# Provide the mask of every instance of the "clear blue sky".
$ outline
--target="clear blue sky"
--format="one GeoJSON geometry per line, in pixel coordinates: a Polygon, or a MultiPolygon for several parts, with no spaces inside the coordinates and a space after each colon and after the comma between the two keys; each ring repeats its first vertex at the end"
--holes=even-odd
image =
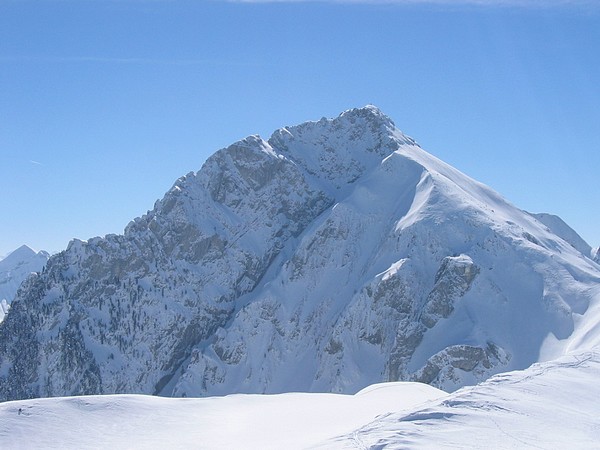
{"type": "Polygon", "coordinates": [[[0,256],[23,244],[51,251],[64,249],[70,239],[121,232],[130,219],[147,212],[180,175],[199,168],[212,152],[255,132],[266,137],[278,127],[336,115],[351,107],[376,104],[428,151],[492,187],[524,210],[557,213],[594,246],[600,244],[600,188],[600,4],[554,0],[527,1],[527,8],[515,0],[504,6],[479,0],[457,6],[458,1],[362,2],[251,2],[152,0],[0,0],[0,256]]]}

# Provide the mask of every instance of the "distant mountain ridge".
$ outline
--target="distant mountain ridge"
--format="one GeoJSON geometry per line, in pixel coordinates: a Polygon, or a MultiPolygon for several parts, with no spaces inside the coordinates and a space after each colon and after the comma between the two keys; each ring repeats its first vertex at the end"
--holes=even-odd
{"type": "Polygon", "coordinates": [[[51,258],[42,274],[27,279],[0,329],[0,399],[103,393],[140,393],[186,396],[295,391],[354,392],[377,381],[418,380],[448,390],[481,381],[498,372],[528,367],[532,363],[596,345],[600,338],[585,313],[599,303],[600,268],[561,230],[513,206],[493,191],[427,153],[374,106],[344,111],[339,117],[281,128],[267,142],[258,136],[249,137],[213,154],[198,172],[182,176],[150,212],[128,224],[124,234],[71,242],[66,250],[51,258]]]}
{"type": "Polygon", "coordinates": [[[16,294],[18,288],[23,281],[33,272],[41,271],[48,259],[50,255],[44,251],[36,252],[25,244],[14,251],[8,254],[4,259],[0,260],[0,323],[3,320],[5,315],[10,307],[10,303],[16,294]]]}

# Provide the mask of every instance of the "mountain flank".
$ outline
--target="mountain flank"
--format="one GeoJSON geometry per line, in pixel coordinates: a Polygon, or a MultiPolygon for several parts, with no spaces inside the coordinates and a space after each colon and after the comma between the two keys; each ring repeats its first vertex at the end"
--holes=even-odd
{"type": "Polygon", "coordinates": [[[122,234],[71,242],[66,250],[50,258],[43,271],[24,282],[0,330],[0,400],[85,394],[142,393],[169,396],[204,396],[237,393],[273,393],[291,391],[353,393],[372,383],[401,380],[421,381],[451,391],[508,370],[527,368],[530,364],[594,346],[600,336],[588,318],[600,299],[600,267],[590,259],[591,253],[555,220],[526,213],[483,185],[427,153],[375,106],[344,111],[339,117],[280,128],[267,140],[253,135],[213,154],[198,171],[182,176],[149,213],[132,221],[122,234]]]}

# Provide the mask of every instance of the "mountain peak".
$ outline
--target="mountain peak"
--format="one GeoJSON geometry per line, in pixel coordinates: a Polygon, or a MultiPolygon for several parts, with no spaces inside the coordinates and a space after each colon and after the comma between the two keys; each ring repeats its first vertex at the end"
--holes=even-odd
{"type": "Polygon", "coordinates": [[[36,252],[26,245],[22,245],[0,261],[0,300],[5,300],[5,306],[4,311],[0,306],[0,322],[2,322],[4,316],[21,283],[33,272],[38,272],[42,269],[49,257],[48,253],[44,251],[36,252]]]}
{"type": "Polygon", "coordinates": [[[36,254],[38,254],[32,249],[26,245],[25,245],[20,246],[20,247],[8,254],[6,258],[11,258],[20,259],[32,256],[36,254]]]}
{"type": "Polygon", "coordinates": [[[496,372],[523,368],[538,360],[600,342],[600,332],[591,332],[583,313],[596,307],[600,268],[545,224],[507,202],[501,196],[424,151],[399,131],[379,109],[371,105],[347,111],[335,117],[276,130],[268,141],[253,135],[213,154],[198,171],[180,179],[151,212],[129,225],[123,237],[112,235],[74,244],[51,259],[42,273],[26,279],[0,329],[0,359],[15,369],[0,375],[0,400],[37,396],[130,392],[183,396],[216,395],[246,392],[317,391],[354,392],[373,382],[404,380],[425,382],[450,390],[485,379],[496,372]]]}
{"type": "MultiPolygon", "coordinates": [[[[3,259],[0,262],[0,273],[13,270],[19,266],[26,265],[33,261],[41,261],[45,262],[49,257],[48,253],[44,251],[37,252],[28,246],[27,245],[23,245],[10,253],[3,259]]],[[[37,262],[34,266],[38,266],[37,262]]]]}
{"type": "Polygon", "coordinates": [[[363,119],[374,122],[378,122],[384,125],[388,125],[395,128],[395,125],[391,118],[382,112],[377,106],[370,104],[363,107],[350,109],[343,112],[339,115],[340,118],[363,119]]]}
{"type": "Polygon", "coordinates": [[[350,109],[331,119],[322,118],[318,121],[310,121],[294,126],[287,126],[274,132],[268,142],[274,151],[288,158],[309,173],[325,183],[324,188],[327,192],[332,193],[356,181],[365,173],[378,165],[387,157],[403,146],[418,146],[415,141],[396,128],[393,121],[372,104],[361,108],[350,109]]]}

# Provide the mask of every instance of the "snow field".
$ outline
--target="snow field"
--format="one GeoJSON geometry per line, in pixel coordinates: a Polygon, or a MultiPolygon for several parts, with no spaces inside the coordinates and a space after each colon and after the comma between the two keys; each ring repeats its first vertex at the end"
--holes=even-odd
{"type": "Polygon", "coordinates": [[[108,448],[115,449],[174,448],[219,449],[283,449],[305,448],[341,434],[347,433],[379,416],[395,411],[412,408],[424,402],[443,397],[445,393],[430,386],[418,383],[390,383],[371,386],[355,395],[291,393],[274,395],[247,395],[243,394],[195,399],[175,399],[137,395],[119,395],[54,398],[7,402],[0,405],[0,448],[21,449],[41,449],[58,448],[81,449],[108,448]]]}
{"type": "Polygon", "coordinates": [[[526,370],[499,374],[476,386],[464,388],[443,398],[431,402],[424,408],[416,408],[409,413],[402,412],[382,417],[346,436],[324,443],[323,448],[334,449],[372,448],[381,449],[409,448],[413,449],[432,448],[457,449],[521,449],[526,448],[549,449],[584,449],[597,448],[600,441],[600,385],[597,380],[600,375],[600,353],[594,351],[565,356],[553,361],[534,365],[526,370]]]}

